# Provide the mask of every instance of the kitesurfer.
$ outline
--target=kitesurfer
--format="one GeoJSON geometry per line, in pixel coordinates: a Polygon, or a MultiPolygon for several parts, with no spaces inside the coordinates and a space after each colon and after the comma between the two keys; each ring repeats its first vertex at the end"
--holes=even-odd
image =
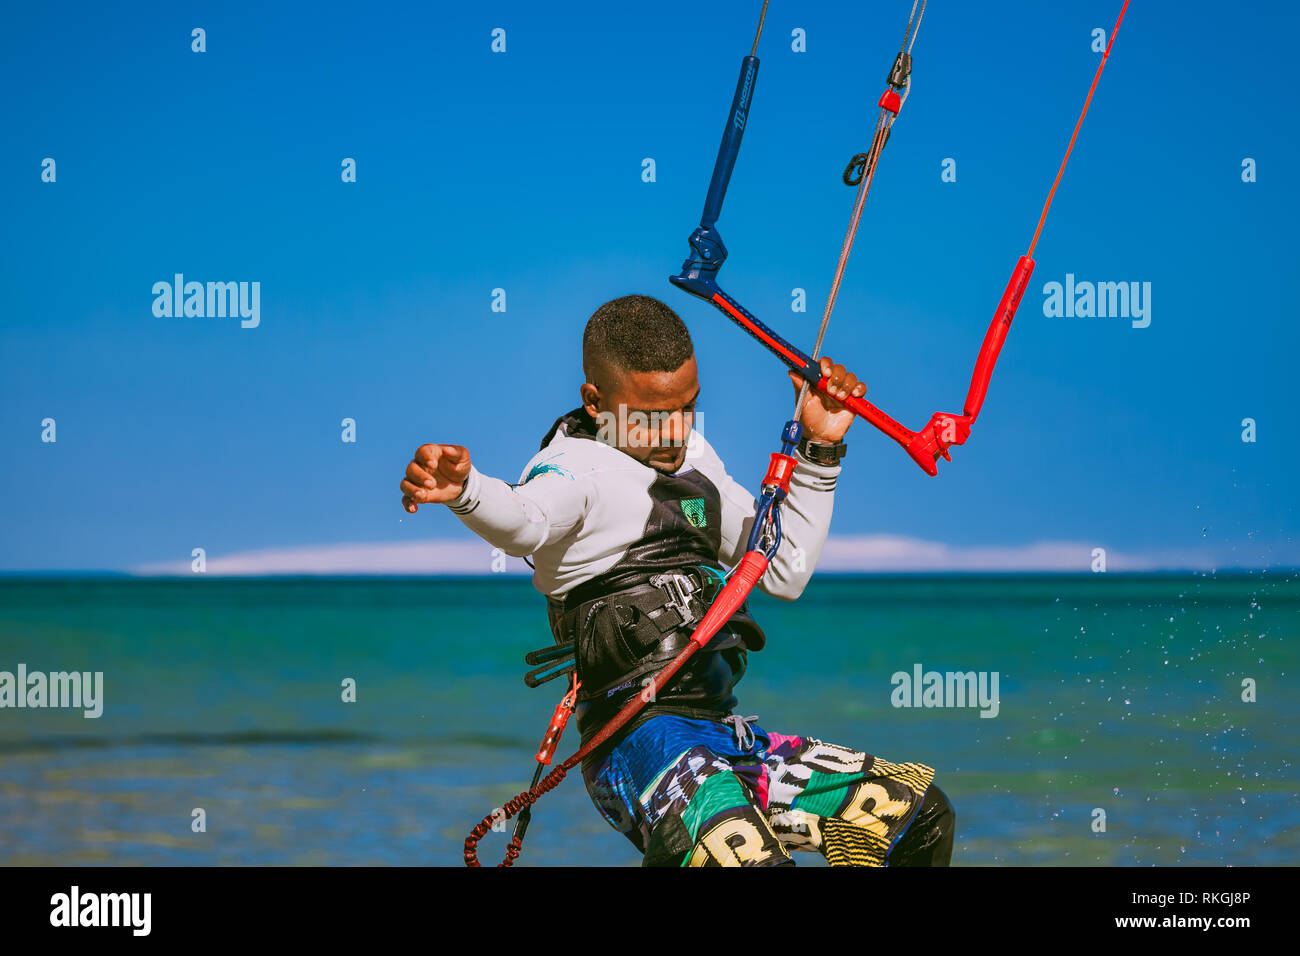
{"type": "MultiPolygon", "coordinates": [[[[413,514],[420,504],[445,503],[471,530],[510,556],[532,556],[535,586],[547,596],[551,629],[558,645],[571,645],[580,691],[575,715],[584,742],[646,685],[651,674],[682,650],[729,567],[744,553],[756,505],[751,493],[729,476],[714,449],[693,426],[700,389],[694,352],[686,327],[672,309],[650,296],[628,295],[603,304],[591,317],[584,332],[581,405],[556,419],[514,486],[478,472],[463,445],[425,444],[418,449],[401,484],[404,508],[413,514]]],[[[929,766],[894,762],[811,737],[769,732],[738,712],[733,688],[766,638],[745,606],[610,742],[582,761],[585,786],[602,815],[643,853],[645,865],[789,865],[792,850],[820,851],[833,865],[948,865],[955,817],[929,766]]],[[[778,599],[795,600],[810,579],[826,539],[846,432],[855,416],[834,399],[863,396],[866,386],[826,356],[820,358],[829,394],[809,393],[799,415],[803,435],[783,512],[783,541],[758,586],[778,599]]]]}

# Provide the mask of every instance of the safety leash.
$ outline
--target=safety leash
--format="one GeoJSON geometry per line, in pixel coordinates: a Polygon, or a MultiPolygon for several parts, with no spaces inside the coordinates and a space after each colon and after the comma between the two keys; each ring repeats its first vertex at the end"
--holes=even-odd
{"type": "MultiPolygon", "coordinates": [[[[880,110],[869,149],[851,158],[842,176],[844,183],[858,188],[850,223],[841,249],[824,312],[810,359],[817,363],[844,272],[857,232],[863,207],[873,181],[879,159],[888,140],[893,126],[910,92],[912,65],[911,53],[925,10],[926,0],[920,0],[920,13],[914,0],[903,40],[887,80],[887,87],[879,101],[880,110]]],[[[809,378],[804,377],[796,403],[795,418],[799,416],[810,386],[809,378]]]]}

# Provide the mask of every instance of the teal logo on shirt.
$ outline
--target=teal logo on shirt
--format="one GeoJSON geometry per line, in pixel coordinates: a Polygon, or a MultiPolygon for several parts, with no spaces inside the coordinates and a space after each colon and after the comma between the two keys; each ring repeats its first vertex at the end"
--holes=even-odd
{"type": "Polygon", "coordinates": [[[701,498],[682,499],[679,503],[684,515],[693,527],[700,528],[706,527],[707,521],[705,507],[705,500],[701,498]]]}
{"type": "Polygon", "coordinates": [[[551,463],[563,455],[560,453],[537,463],[530,470],[520,484],[525,484],[540,476],[549,475],[558,475],[573,480],[573,475],[568,469],[556,464],[551,463]]]}

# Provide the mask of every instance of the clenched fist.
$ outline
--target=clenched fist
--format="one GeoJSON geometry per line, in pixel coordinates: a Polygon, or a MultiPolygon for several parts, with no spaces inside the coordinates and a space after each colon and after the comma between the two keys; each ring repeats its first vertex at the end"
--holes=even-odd
{"type": "Polygon", "coordinates": [[[470,453],[465,447],[451,444],[425,444],[418,448],[406,470],[406,475],[400,485],[403,494],[402,505],[408,513],[416,513],[419,504],[447,503],[460,495],[470,471],[470,453]]]}

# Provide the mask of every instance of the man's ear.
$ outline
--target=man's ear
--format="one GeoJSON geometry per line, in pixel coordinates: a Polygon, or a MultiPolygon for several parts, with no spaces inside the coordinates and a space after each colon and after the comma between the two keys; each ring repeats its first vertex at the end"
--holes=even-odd
{"type": "Polygon", "coordinates": [[[601,398],[598,387],[591,383],[584,383],[580,388],[580,396],[583,406],[590,415],[595,418],[599,412],[601,398]]]}

